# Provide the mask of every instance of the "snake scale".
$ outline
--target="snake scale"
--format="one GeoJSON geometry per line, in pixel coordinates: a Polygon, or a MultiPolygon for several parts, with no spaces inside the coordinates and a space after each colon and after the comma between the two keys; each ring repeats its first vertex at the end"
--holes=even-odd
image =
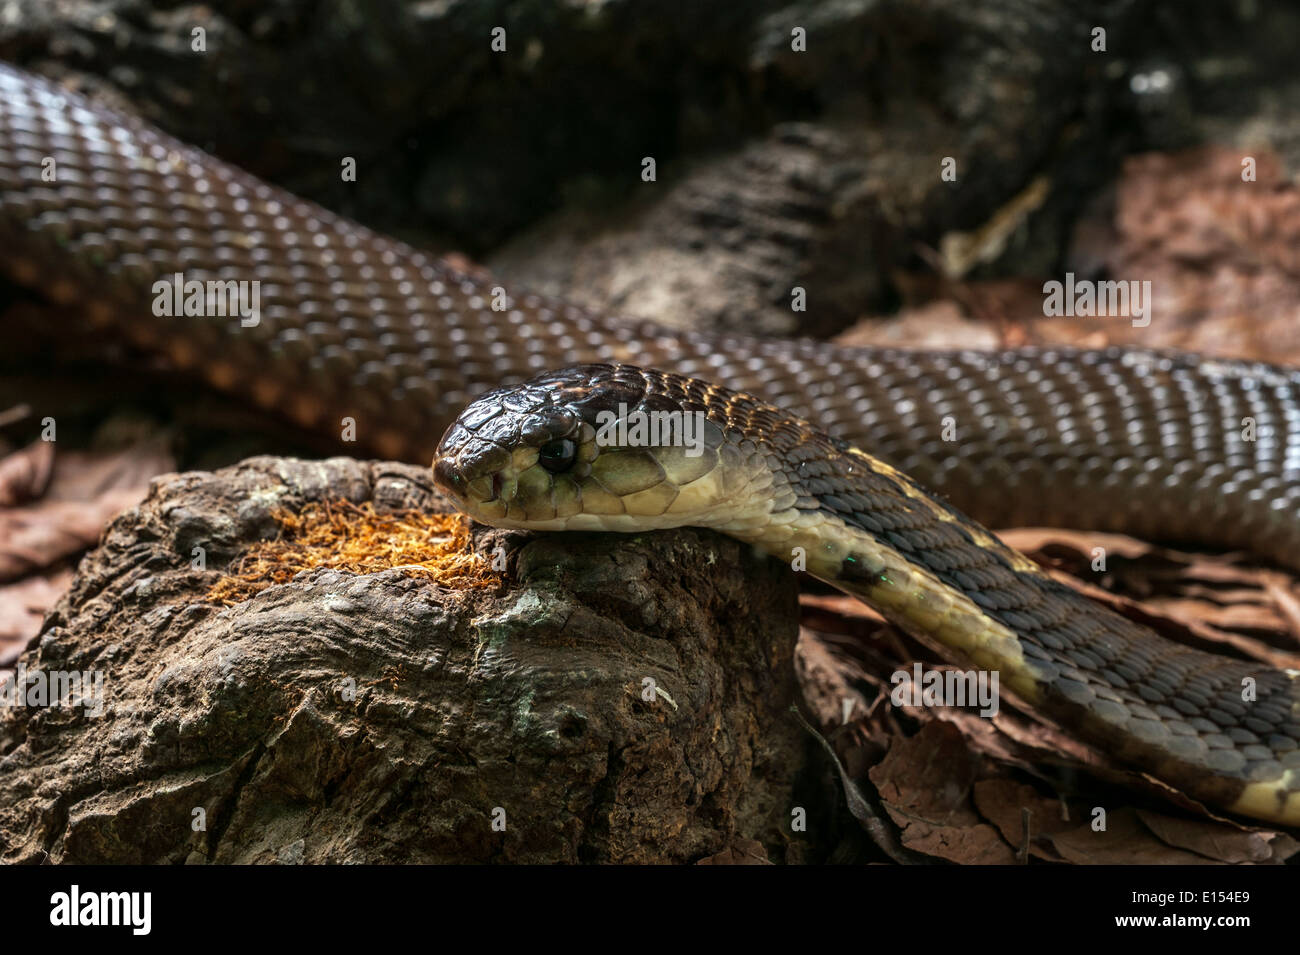
{"type": "Polygon", "coordinates": [[[955,659],[999,670],[1018,696],[1074,733],[1206,802],[1266,821],[1300,825],[1300,675],[1178,647],[1057,582],[962,513],[994,525],[1054,524],[1249,550],[1265,559],[1300,569],[1300,370],[1142,349],[921,352],[701,334],[612,318],[533,295],[506,296],[491,283],[256,179],[134,117],[105,107],[27,72],[0,64],[0,270],[58,303],[77,306],[94,325],[303,427],[336,437],[348,416],[367,451],[427,462],[445,433],[434,477],[471,515],[508,526],[631,529],[688,524],[712,526],[787,559],[796,546],[808,554],[808,571],[867,602],[955,659]],[[705,423],[704,454],[691,458],[672,446],[600,445],[593,416],[621,405],[634,409],[699,411],[705,423]],[[259,321],[154,314],[155,283],[180,272],[186,280],[258,281],[259,321]]]}

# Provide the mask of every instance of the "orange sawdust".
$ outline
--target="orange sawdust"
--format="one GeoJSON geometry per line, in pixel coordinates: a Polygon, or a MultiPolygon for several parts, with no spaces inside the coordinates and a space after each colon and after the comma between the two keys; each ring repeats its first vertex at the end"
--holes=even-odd
{"type": "Polygon", "coordinates": [[[473,551],[469,533],[470,521],[460,514],[434,514],[408,510],[378,513],[369,503],[358,505],[344,500],[309,504],[300,511],[279,511],[275,515],[282,532],[273,540],[258,542],[233,563],[228,573],[209,590],[206,600],[227,605],[235,604],[272,585],[286,583],[303,570],[328,566],[363,575],[400,567],[405,574],[459,589],[496,587],[502,580],[485,558],[473,551]]]}

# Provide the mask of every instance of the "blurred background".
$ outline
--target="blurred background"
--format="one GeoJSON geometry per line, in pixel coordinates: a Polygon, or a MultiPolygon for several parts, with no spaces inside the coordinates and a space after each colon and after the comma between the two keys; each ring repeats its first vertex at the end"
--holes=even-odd
{"type": "MultiPolygon", "coordinates": [[[[1238,0],[1078,3],[1067,0],[828,0],[824,2],[555,2],[551,0],[224,0],[203,4],[125,0],[7,0],[0,9],[0,57],[141,115],[182,139],[379,230],[487,267],[511,285],[674,326],[930,347],[996,347],[1048,341],[1095,345],[1116,341],[1285,360],[1300,353],[1293,177],[1300,157],[1295,43],[1300,13],[1293,4],[1238,0]],[[1144,329],[1105,319],[1043,319],[1041,284],[1066,273],[1153,281],[1155,321],[1144,329]],[[356,158],[356,182],[340,181],[342,156],[356,158]],[[1256,189],[1239,188],[1245,158],[1252,160],[1256,189]],[[793,287],[807,289],[807,311],[791,311],[793,287]],[[656,182],[642,181],[643,158],[656,159],[656,182]],[[951,158],[955,182],[939,177],[943,161],[951,158]],[[504,29],[505,51],[493,50],[494,29],[504,29]]],[[[327,450],[280,432],[263,442],[261,416],[246,422],[225,399],[191,413],[192,390],[100,369],[120,357],[100,342],[84,357],[61,336],[39,337],[54,324],[30,295],[0,282],[9,370],[27,392],[81,357],[90,360],[58,393],[110,387],[118,407],[176,420],[185,436],[174,448],[186,464],[213,466],[259,450],[327,450]]]]}

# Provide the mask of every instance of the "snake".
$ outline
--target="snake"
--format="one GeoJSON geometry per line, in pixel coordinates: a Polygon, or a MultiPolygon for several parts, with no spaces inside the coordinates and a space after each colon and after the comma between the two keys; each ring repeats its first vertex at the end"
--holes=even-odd
{"type": "Polygon", "coordinates": [[[373,231],[177,140],[136,114],[0,62],[0,273],[43,296],[73,327],[112,339],[304,429],[383,457],[433,463],[433,481],[459,508],[484,523],[542,531],[581,529],[624,532],[685,526],[713,528],[785,560],[803,554],[807,572],[858,598],[951,659],[995,671],[1023,703],[1085,741],[1209,805],[1265,822],[1300,826],[1300,673],[1186,648],[1085,597],[1000,541],[986,526],[1050,525],[1123,532],[1155,540],[1243,550],[1284,567],[1300,569],[1300,371],[1271,363],[1141,348],[920,351],[704,332],[612,315],[499,285],[490,275],[373,231]],[[608,427],[625,412],[692,427],[692,441],[647,441],[642,431],[608,427]],[[231,284],[256,283],[258,307],[245,321],[213,310],[213,296],[231,284]],[[173,279],[207,290],[195,310],[159,308],[173,279]]]}

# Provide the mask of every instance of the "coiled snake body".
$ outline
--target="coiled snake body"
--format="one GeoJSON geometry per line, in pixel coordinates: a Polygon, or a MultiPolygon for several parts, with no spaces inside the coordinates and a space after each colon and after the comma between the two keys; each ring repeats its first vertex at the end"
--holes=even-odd
{"type": "Polygon", "coordinates": [[[474,396],[576,362],[600,362],[477,399],[446,435],[436,479],[471,512],[491,522],[618,529],[703,523],[787,557],[793,547],[808,554],[808,569],[963,659],[998,670],[1024,701],[1196,797],[1260,819],[1300,825],[1300,684],[1294,674],[1174,646],[1047,577],[953,507],[993,524],[1061,524],[1239,548],[1300,568],[1300,371],[1258,363],[1141,350],[1024,349],[994,353],[850,349],[811,342],[693,334],[598,315],[526,295],[493,310],[494,290],[486,283],[223,164],[139,121],[0,63],[0,269],[61,303],[78,303],[93,322],[301,425],[335,436],[347,416],[367,448],[386,456],[428,460],[438,436],[474,396]],[[698,458],[679,447],[597,446],[589,416],[620,396],[630,408],[701,411],[709,437],[698,458]],[[157,316],[155,284],[179,272],[185,280],[258,281],[261,309],[255,325],[209,315],[157,316]],[[554,470],[573,445],[575,471],[554,470]],[[945,424],[956,424],[957,441],[942,441],[945,424]]]}

